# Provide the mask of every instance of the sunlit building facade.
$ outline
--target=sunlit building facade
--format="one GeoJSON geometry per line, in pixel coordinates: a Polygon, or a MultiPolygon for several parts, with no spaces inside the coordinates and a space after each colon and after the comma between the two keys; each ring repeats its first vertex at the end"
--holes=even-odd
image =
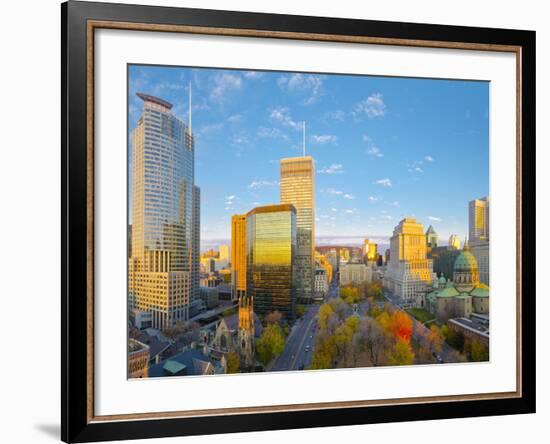
{"type": "Polygon", "coordinates": [[[255,312],[261,315],[277,310],[289,319],[294,319],[296,300],[296,281],[294,273],[294,266],[297,237],[296,209],[291,204],[280,204],[256,208],[247,213],[246,226],[246,244],[247,282],[246,287],[247,295],[253,299],[255,312]]]}
{"type": "Polygon", "coordinates": [[[280,204],[292,204],[296,210],[296,247],[295,262],[296,290],[298,299],[306,301],[312,299],[314,287],[314,271],[315,225],[314,178],[314,164],[311,156],[303,156],[305,157],[285,158],[280,160],[280,204]]]}
{"type": "Polygon", "coordinates": [[[475,199],[469,202],[469,242],[474,243],[480,241],[489,240],[489,200],[486,196],[479,199],[475,199]]]}
{"type": "Polygon", "coordinates": [[[140,327],[164,328],[179,320],[187,320],[189,302],[199,296],[200,190],[194,184],[194,142],[189,127],[174,115],[171,104],[160,98],[138,93],[144,104],[142,115],[132,133],[132,248],[129,260],[129,288],[131,308],[144,323],[140,327]]]}
{"type": "Polygon", "coordinates": [[[231,231],[231,253],[232,275],[232,293],[235,300],[246,294],[246,270],[247,266],[246,261],[246,223],[247,215],[245,214],[239,215],[237,214],[232,216],[231,231]]]}
{"type": "Polygon", "coordinates": [[[369,241],[369,239],[365,239],[363,244],[362,251],[365,262],[376,261],[378,256],[377,245],[376,243],[369,241]]]}
{"type": "Polygon", "coordinates": [[[460,238],[455,234],[451,234],[448,241],[448,248],[451,249],[456,250],[460,250],[461,245],[460,238]]]}
{"type": "Polygon", "coordinates": [[[395,227],[390,242],[390,258],[388,268],[384,278],[384,284],[387,289],[402,299],[409,300],[417,300],[420,295],[426,292],[427,287],[432,283],[434,277],[432,260],[427,258],[427,247],[425,234],[422,225],[413,218],[405,218],[395,227]]]}

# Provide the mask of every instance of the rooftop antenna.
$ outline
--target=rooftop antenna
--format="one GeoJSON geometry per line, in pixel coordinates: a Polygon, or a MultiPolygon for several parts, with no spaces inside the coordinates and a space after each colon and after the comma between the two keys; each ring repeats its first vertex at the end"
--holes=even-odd
{"type": "Polygon", "coordinates": [[[303,121],[303,155],[305,158],[306,146],[305,142],[306,138],[306,123],[307,122],[303,121]]]}
{"type": "Polygon", "coordinates": [[[189,89],[188,108],[189,106],[188,115],[188,122],[189,132],[191,135],[192,131],[192,85],[190,80],[188,91],[189,89]]]}

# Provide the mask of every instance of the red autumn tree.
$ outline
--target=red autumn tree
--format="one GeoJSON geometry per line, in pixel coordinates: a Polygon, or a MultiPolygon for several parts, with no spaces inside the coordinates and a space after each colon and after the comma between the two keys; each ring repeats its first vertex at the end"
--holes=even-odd
{"type": "Polygon", "coordinates": [[[404,312],[400,310],[396,310],[392,315],[388,326],[388,330],[393,334],[396,339],[399,339],[408,343],[410,340],[412,334],[413,324],[411,318],[404,312]]]}

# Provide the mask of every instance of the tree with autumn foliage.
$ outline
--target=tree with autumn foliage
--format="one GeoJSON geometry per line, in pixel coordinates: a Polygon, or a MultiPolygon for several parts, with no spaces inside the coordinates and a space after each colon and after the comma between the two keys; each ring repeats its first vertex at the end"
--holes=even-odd
{"type": "Polygon", "coordinates": [[[350,286],[347,286],[340,288],[340,298],[349,305],[357,303],[361,300],[361,298],[359,290],[357,287],[350,286]]]}
{"type": "Polygon", "coordinates": [[[441,353],[442,348],[443,344],[443,337],[439,328],[435,325],[431,325],[430,329],[427,336],[428,342],[432,350],[437,354],[441,353]]]}
{"type": "Polygon", "coordinates": [[[240,364],[240,359],[237,353],[233,351],[230,351],[227,355],[227,373],[230,374],[238,373],[239,372],[241,363],[240,364]]]}
{"type": "Polygon", "coordinates": [[[390,321],[388,327],[389,331],[399,340],[409,343],[412,335],[413,326],[413,322],[411,318],[404,312],[400,310],[396,310],[390,317],[390,321]]]}
{"type": "Polygon", "coordinates": [[[391,351],[389,355],[388,362],[389,365],[409,365],[413,364],[415,359],[415,355],[412,349],[410,342],[401,339],[397,339],[397,340],[391,351]]]}

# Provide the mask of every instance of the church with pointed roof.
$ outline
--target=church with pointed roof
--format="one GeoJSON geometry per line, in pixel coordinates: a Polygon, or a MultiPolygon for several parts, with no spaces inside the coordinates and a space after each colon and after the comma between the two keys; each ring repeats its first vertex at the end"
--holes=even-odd
{"type": "Polygon", "coordinates": [[[466,244],[463,250],[456,259],[454,264],[452,280],[446,278],[443,274],[438,279],[434,280],[432,290],[426,296],[426,309],[434,315],[440,321],[445,321],[451,318],[462,317],[468,318],[474,313],[487,316],[489,313],[489,286],[480,282],[479,275],[478,264],[475,257],[471,252],[469,246],[466,244]]]}

